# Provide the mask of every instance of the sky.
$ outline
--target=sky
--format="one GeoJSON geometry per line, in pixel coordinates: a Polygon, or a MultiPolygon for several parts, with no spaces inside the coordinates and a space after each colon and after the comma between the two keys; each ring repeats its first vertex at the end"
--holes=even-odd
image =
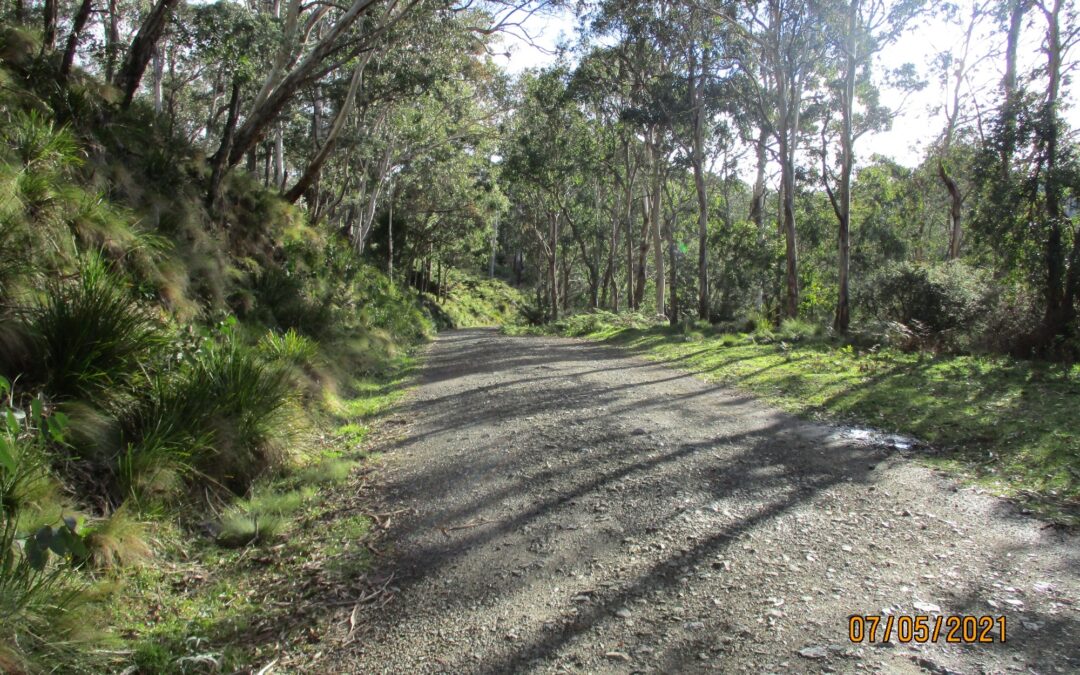
{"type": "MultiPolygon", "coordinates": [[[[922,91],[906,94],[887,89],[882,89],[882,103],[899,111],[889,131],[865,135],[856,144],[856,154],[861,163],[875,154],[886,155],[907,166],[914,166],[922,160],[927,146],[936,140],[945,124],[944,116],[930,109],[941,106],[946,94],[931,73],[929,66],[933,55],[962,41],[965,28],[950,25],[942,16],[929,15],[899,40],[881,52],[878,65],[891,69],[910,62],[928,83],[922,91]]],[[[534,14],[523,22],[523,28],[532,38],[532,43],[519,36],[505,35],[500,49],[509,52],[509,56],[497,56],[496,61],[514,75],[529,68],[546,66],[554,61],[554,48],[561,41],[576,41],[577,21],[571,11],[562,10],[552,14],[534,14]]],[[[1001,58],[987,60],[972,77],[971,87],[981,102],[988,103],[1000,78],[1001,58]]],[[[1004,35],[996,34],[989,28],[976,35],[972,49],[973,54],[985,53],[1004,44],[1004,35]]],[[[1028,65],[1043,57],[1038,52],[1038,33],[1041,25],[1025,30],[1026,44],[1020,49],[1021,57],[1029,59],[1028,65]]],[[[1080,112],[1075,105],[1067,105],[1064,114],[1074,128],[1080,128],[1080,112]]]]}

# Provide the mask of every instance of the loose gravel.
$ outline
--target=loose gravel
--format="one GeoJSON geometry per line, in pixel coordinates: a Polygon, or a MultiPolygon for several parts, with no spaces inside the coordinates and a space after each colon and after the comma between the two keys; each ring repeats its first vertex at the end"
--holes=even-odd
{"type": "Polygon", "coordinates": [[[377,571],[391,579],[389,601],[358,606],[347,643],[322,654],[319,671],[363,673],[652,672],[933,672],[1080,672],[1080,551],[1076,536],[1019,514],[1011,505],[911,461],[913,453],[826,425],[800,420],[743,394],[596,344],[557,338],[502,336],[492,329],[445,333],[430,349],[418,389],[397,417],[409,421],[397,439],[385,443],[375,485],[385,513],[394,513],[385,542],[392,547],[377,571]],[[850,615],[1005,615],[1006,641],[975,645],[884,642],[853,644],[847,632],[850,615]]]}

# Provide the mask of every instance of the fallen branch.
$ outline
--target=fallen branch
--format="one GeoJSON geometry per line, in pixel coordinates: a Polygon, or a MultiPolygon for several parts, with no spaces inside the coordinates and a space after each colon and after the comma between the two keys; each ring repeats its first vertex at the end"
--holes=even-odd
{"type": "Polygon", "coordinates": [[[468,529],[493,522],[492,520],[486,519],[479,519],[461,525],[441,528],[440,529],[445,536],[449,537],[449,532],[454,531],[468,529]]]}

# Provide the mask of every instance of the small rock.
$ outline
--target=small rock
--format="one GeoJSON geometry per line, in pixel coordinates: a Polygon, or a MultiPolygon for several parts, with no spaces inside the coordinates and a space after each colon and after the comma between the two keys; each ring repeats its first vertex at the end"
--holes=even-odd
{"type": "Polygon", "coordinates": [[[620,609],[615,612],[616,616],[621,617],[619,618],[627,619],[631,617],[632,613],[629,609],[624,607],[620,609]]]}
{"type": "Polygon", "coordinates": [[[822,659],[828,657],[828,651],[826,647],[822,646],[811,646],[799,650],[798,654],[803,657],[809,659],[822,659]]]}
{"type": "Polygon", "coordinates": [[[605,658],[616,661],[629,662],[631,661],[631,657],[627,654],[623,652],[615,651],[610,651],[605,654],[605,658]]]}
{"type": "Polygon", "coordinates": [[[915,609],[920,611],[929,613],[932,612],[940,613],[942,608],[938,605],[933,603],[915,602],[913,605],[915,609]]]}
{"type": "Polygon", "coordinates": [[[631,431],[631,435],[638,436],[645,435],[648,433],[645,429],[641,428],[636,428],[631,431]]]}

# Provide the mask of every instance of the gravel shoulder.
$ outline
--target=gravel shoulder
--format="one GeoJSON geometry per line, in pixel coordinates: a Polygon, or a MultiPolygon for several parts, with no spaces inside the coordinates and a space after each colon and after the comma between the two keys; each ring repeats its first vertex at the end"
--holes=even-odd
{"type": "Polygon", "coordinates": [[[445,333],[429,350],[418,388],[397,416],[409,422],[395,438],[386,441],[374,484],[382,513],[394,513],[385,539],[391,547],[379,563],[393,593],[389,602],[357,606],[346,645],[324,652],[317,667],[322,671],[406,673],[605,672],[1080,672],[1080,549],[1076,536],[1019,514],[1006,502],[956,483],[911,461],[911,455],[844,435],[836,428],[795,418],[730,388],[711,384],[609,347],[561,338],[503,336],[488,328],[445,333]],[[852,644],[847,635],[850,614],[1004,615],[1007,641],[973,645],[900,643],[852,644]]]}

